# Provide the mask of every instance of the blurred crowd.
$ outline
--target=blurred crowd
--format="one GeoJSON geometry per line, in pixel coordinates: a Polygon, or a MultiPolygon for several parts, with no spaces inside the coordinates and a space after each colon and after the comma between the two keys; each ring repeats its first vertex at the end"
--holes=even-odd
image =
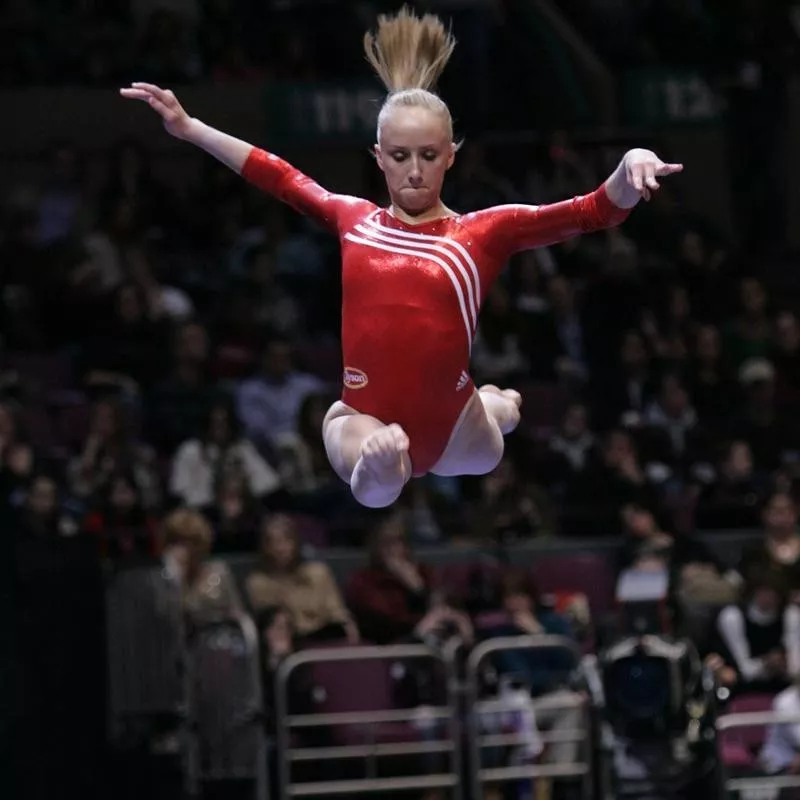
{"type": "MultiPolygon", "coordinates": [[[[0,247],[2,271],[3,395],[0,434],[3,479],[13,503],[24,503],[31,486],[50,499],[48,526],[90,527],[112,552],[153,546],[117,532],[150,525],[164,511],[178,504],[206,511],[220,531],[218,549],[253,549],[253,520],[264,509],[286,509],[323,518],[332,544],[359,543],[359,511],[326,464],[319,423],[340,382],[338,272],[336,244],[304,219],[257,193],[225,168],[197,155],[200,180],[178,195],[151,170],[147,152],[126,141],[103,162],[64,141],[53,146],[46,182],[6,198],[0,247]]],[[[752,526],[770,489],[793,490],[800,460],[800,435],[796,423],[800,330],[790,295],[778,297],[706,222],[683,213],[678,198],[665,188],[652,203],[642,205],[623,228],[523,254],[513,260],[487,297],[474,348],[475,380],[520,387],[525,397],[523,425],[508,441],[508,455],[495,473],[480,479],[427,479],[411,483],[403,499],[417,541],[553,535],[615,535],[623,526],[620,508],[637,502],[680,529],[752,526]]],[[[553,199],[589,190],[598,184],[609,155],[593,149],[577,150],[559,134],[517,182],[498,172],[480,141],[467,144],[447,185],[447,203],[464,211],[526,197],[553,199]]]]}
{"type": "MultiPolygon", "coordinates": [[[[130,140],[101,160],[64,141],[54,145],[43,185],[19,189],[5,199],[1,242],[3,343],[0,436],[4,495],[23,505],[32,485],[49,499],[49,526],[90,527],[108,553],[152,552],[153,542],[124,533],[137,526],[147,531],[162,512],[178,505],[204,510],[220,531],[215,550],[252,550],[254,522],[263,509],[288,510],[325,519],[325,543],[360,544],[360,511],[326,464],[319,423],[340,381],[338,263],[335,242],[304,219],[257,193],[225,168],[197,155],[199,181],[179,195],[153,173],[147,153],[130,140]]],[[[501,466],[489,477],[459,480],[431,477],[410,484],[404,498],[414,539],[423,542],[565,535],[613,536],[623,530],[622,507],[636,502],[679,529],[753,526],[771,489],[793,490],[800,462],[800,435],[795,419],[800,331],[790,294],[778,297],[704,220],[689,217],[667,187],[651,203],[641,205],[624,227],[516,256],[487,297],[473,352],[475,380],[519,387],[524,393],[524,419],[501,466]]],[[[466,144],[446,188],[448,205],[464,210],[530,197],[548,200],[584,192],[599,184],[609,154],[593,149],[578,150],[559,134],[516,182],[493,167],[491,153],[477,141],[466,144]]]]}

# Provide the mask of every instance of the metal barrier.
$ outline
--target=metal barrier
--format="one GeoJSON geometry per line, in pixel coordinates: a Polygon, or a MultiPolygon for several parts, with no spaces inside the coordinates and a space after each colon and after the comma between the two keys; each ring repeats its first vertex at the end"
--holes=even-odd
{"type": "MultiPolygon", "coordinates": [[[[276,677],[277,762],[281,800],[297,797],[437,789],[449,789],[454,800],[461,799],[461,768],[460,731],[452,660],[434,648],[421,644],[378,646],[363,646],[301,651],[288,656],[279,666],[276,677]],[[415,662],[443,670],[445,704],[420,706],[403,709],[347,710],[328,713],[289,713],[289,680],[305,665],[324,667],[346,662],[357,662],[361,670],[366,663],[387,662],[384,667],[391,668],[393,664],[415,662]],[[367,766],[367,776],[354,779],[335,779],[304,782],[292,780],[292,766],[302,762],[351,762],[363,758],[367,766]],[[376,776],[377,758],[393,756],[432,756],[449,754],[449,769],[432,774],[423,772],[395,777],[376,776]],[[365,743],[312,747],[294,746],[293,739],[301,730],[342,730],[343,726],[363,726],[370,740],[365,743]],[[380,725],[408,725],[404,742],[381,742],[380,725]],[[420,723],[429,726],[429,733],[440,723],[447,732],[442,738],[426,736],[424,741],[413,740],[412,726],[420,723]]],[[[359,692],[359,685],[349,687],[350,694],[359,692]]]]}
{"type": "MultiPolygon", "coordinates": [[[[738,795],[747,800],[751,797],[760,800],[775,800],[783,789],[800,789],[800,775],[765,775],[733,777],[729,776],[726,766],[720,757],[720,768],[723,776],[724,788],[729,795],[738,795]]],[[[716,726],[718,733],[753,726],[768,726],[780,724],[800,724],[800,713],[786,714],[769,711],[765,712],[745,712],[722,715],[717,720],[716,726]]]]}
{"type": "Polygon", "coordinates": [[[554,780],[581,778],[584,798],[590,798],[593,793],[591,723],[588,698],[573,692],[565,692],[560,702],[553,703],[549,709],[581,709],[585,724],[581,728],[539,733],[542,743],[576,742],[585,754],[583,761],[556,763],[533,763],[514,766],[483,767],[483,756],[488,748],[523,746],[528,743],[525,734],[507,733],[484,734],[481,730],[481,723],[488,715],[509,710],[507,704],[499,698],[482,699],[480,691],[480,670],[489,655],[503,651],[536,649],[541,650],[564,649],[574,656],[576,668],[580,662],[580,651],[573,641],[565,637],[545,635],[529,636],[497,637],[477,645],[470,654],[467,664],[467,691],[466,696],[469,719],[468,734],[472,796],[477,798],[484,797],[484,785],[539,778],[554,780]]]}
{"type": "Polygon", "coordinates": [[[190,718],[193,725],[189,763],[190,778],[195,786],[203,781],[247,780],[253,782],[255,800],[264,800],[268,791],[267,761],[268,757],[263,715],[263,699],[258,634],[252,621],[246,617],[239,620],[225,621],[204,626],[194,633],[189,643],[190,687],[190,718]]]}

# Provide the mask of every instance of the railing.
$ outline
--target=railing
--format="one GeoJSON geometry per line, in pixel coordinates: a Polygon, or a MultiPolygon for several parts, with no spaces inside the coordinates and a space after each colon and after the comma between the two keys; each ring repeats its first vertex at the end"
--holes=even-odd
{"type": "Polygon", "coordinates": [[[588,698],[578,693],[562,692],[558,699],[548,706],[548,710],[581,710],[584,723],[580,728],[554,731],[539,730],[539,737],[544,744],[575,742],[584,754],[583,760],[570,762],[536,763],[497,767],[483,767],[483,756],[488,748],[506,746],[524,746],[527,738],[519,733],[483,734],[480,721],[490,714],[501,712],[507,708],[502,698],[482,699],[480,689],[481,670],[486,659],[495,653],[513,650],[565,650],[572,654],[576,667],[580,661],[580,653],[575,643],[565,637],[543,635],[537,636],[502,637],[491,639],[476,646],[471,653],[467,663],[467,705],[470,722],[468,732],[472,797],[484,797],[484,787],[488,784],[537,779],[560,780],[577,778],[581,780],[584,798],[589,798],[593,795],[592,774],[592,748],[588,698]]]}
{"type": "MultiPolygon", "coordinates": [[[[741,796],[743,800],[775,800],[783,790],[792,788],[800,790],[800,775],[782,775],[730,776],[724,762],[720,759],[725,789],[728,794],[741,796]]],[[[781,713],[769,711],[765,712],[745,712],[728,714],[718,717],[716,727],[719,734],[744,727],[800,724],[800,713],[781,713]]]]}
{"type": "MultiPolygon", "coordinates": [[[[436,649],[420,644],[377,647],[366,646],[302,651],[289,656],[281,663],[276,676],[277,763],[280,798],[323,796],[416,790],[447,789],[455,800],[461,799],[460,731],[452,660],[436,649]],[[442,670],[446,703],[402,709],[380,709],[344,710],[327,713],[293,713],[289,706],[290,680],[302,666],[321,667],[345,662],[374,663],[377,670],[399,663],[406,665],[414,663],[442,670]],[[292,767],[303,762],[328,762],[342,767],[356,759],[366,760],[368,772],[366,777],[308,781],[294,781],[292,767]],[[426,756],[449,755],[449,768],[432,774],[418,769],[415,774],[390,777],[377,777],[377,759],[395,756],[416,756],[422,762],[426,756]],[[339,737],[341,742],[329,746],[307,747],[296,744],[295,737],[305,729],[341,731],[348,726],[361,726],[370,741],[357,744],[347,743],[348,736],[339,737]],[[407,741],[381,742],[381,725],[409,725],[407,741]],[[422,723],[431,731],[446,732],[440,737],[425,736],[425,741],[413,740],[412,725],[422,723]]],[[[352,686],[353,691],[358,694],[358,686],[352,686]]]]}

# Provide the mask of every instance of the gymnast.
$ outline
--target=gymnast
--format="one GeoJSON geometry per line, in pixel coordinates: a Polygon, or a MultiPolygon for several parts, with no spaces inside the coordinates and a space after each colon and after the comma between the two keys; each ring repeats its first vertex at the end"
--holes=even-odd
{"type": "Polygon", "coordinates": [[[505,436],[519,424],[520,393],[490,385],[476,388],[469,374],[470,353],[483,297],[511,255],[622,223],[639,200],[659,189],[658,178],[682,171],[682,165],[665,163],[649,150],[630,149],[606,182],[590,194],[547,205],[503,205],[463,215],[448,209],[440,198],[442,183],[458,152],[449,108],[432,89],[454,50],[455,40],[435,15],[418,16],[404,7],[396,16],[380,15],[376,31],[364,34],[365,55],[388,91],[378,116],[374,157],[386,180],[391,205],[384,209],[364,199],[331,193],[275,155],[215,129],[188,115],[171,91],[140,81],[120,91],[124,97],[144,101],[160,115],[169,134],[198,146],[261,189],[336,233],[341,244],[343,385],[341,399],[332,405],[323,422],[323,437],[330,464],[363,506],[378,508],[393,504],[410,478],[431,472],[440,476],[479,475],[491,472],[502,458],[505,436]]]}

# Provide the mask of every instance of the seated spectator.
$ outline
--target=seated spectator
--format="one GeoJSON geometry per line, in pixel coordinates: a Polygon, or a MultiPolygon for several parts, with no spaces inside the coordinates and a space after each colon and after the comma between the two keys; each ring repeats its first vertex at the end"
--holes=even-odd
{"type": "Polygon", "coordinates": [[[723,606],[736,601],[738,582],[723,574],[723,568],[701,541],[686,533],[673,535],[665,532],[658,523],[654,514],[644,507],[630,503],[622,509],[623,546],[620,568],[649,568],[666,569],[670,576],[670,592],[674,600],[674,608],[678,616],[677,621],[686,634],[705,633],[712,616],[723,606]]]}
{"type": "Polygon", "coordinates": [[[552,534],[557,526],[556,514],[547,493],[519,467],[507,452],[494,470],[480,479],[480,497],[474,512],[479,524],[478,534],[492,541],[503,541],[507,542],[552,534]]]}
{"type": "Polygon", "coordinates": [[[78,525],[75,519],[63,509],[60,489],[55,480],[47,474],[39,473],[34,476],[27,486],[27,490],[21,500],[22,504],[19,510],[19,519],[21,531],[25,535],[44,539],[56,537],[71,537],[78,533],[78,525]]]}
{"type": "Polygon", "coordinates": [[[599,452],[594,455],[587,467],[569,483],[563,507],[562,525],[571,532],[584,535],[613,535],[620,531],[619,512],[624,505],[634,503],[656,511],[660,505],[656,487],[650,482],[640,461],[637,447],[629,431],[616,429],[608,433],[601,443],[599,452]]]}
{"type": "MultiPolygon", "coordinates": [[[[768,774],[800,775],[800,723],[774,723],[768,727],[766,738],[759,757],[760,764],[768,774]]],[[[778,694],[773,701],[771,712],[785,716],[800,716],[800,687],[796,683],[778,694]]]]}
{"type": "Polygon", "coordinates": [[[747,441],[751,448],[757,469],[773,472],[781,468],[800,451],[800,430],[793,416],[781,414],[777,404],[775,370],[771,363],[763,359],[752,359],[743,364],[739,372],[739,378],[743,392],[743,405],[730,424],[730,437],[747,441]]]}
{"type": "Polygon", "coordinates": [[[84,384],[88,390],[94,392],[120,392],[131,397],[139,395],[142,390],[160,378],[165,365],[163,358],[168,332],[163,322],[154,318],[143,291],[136,283],[122,283],[114,292],[113,316],[104,324],[98,324],[92,332],[93,336],[84,353],[82,371],[84,384]]]}
{"type": "Polygon", "coordinates": [[[777,316],[775,323],[775,339],[770,359],[776,369],[776,391],[780,408],[794,411],[800,398],[800,326],[796,314],[785,310],[777,316]]]}
{"type": "Polygon", "coordinates": [[[184,442],[177,451],[172,463],[170,482],[170,493],[185,505],[194,508],[210,508],[214,503],[216,485],[227,475],[239,475],[244,481],[249,495],[262,500],[280,489],[280,479],[278,475],[259,453],[251,442],[243,436],[230,403],[217,403],[209,410],[201,436],[184,442]]]}
{"type": "Polygon", "coordinates": [[[394,510],[382,517],[373,527],[369,539],[369,565],[352,576],[347,590],[348,602],[364,639],[378,645],[389,644],[407,640],[422,640],[439,642],[456,634],[468,643],[472,638],[472,629],[468,619],[464,614],[444,603],[434,590],[432,574],[426,566],[415,561],[407,543],[403,516],[394,510]]]}
{"type": "Polygon", "coordinates": [[[242,475],[233,473],[220,476],[215,487],[215,496],[213,505],[204,512],[215,530],[213,551],[219,553],[254,552],[257,548],[258,534],[264,506],[260,501],[249,492],[246,482],[242,475]]]}
{"type": "Polygon", "coordinates": [[[260,446],[264,444],[273,445],[280,436],[296,430],[300,408],[307,395],[324,391],[325,387],[322,381],[314,376],[296,370],[293,365],[290,342],[274,335],[265,346],[262,354],[260,373],[241,384],[237,396],[237,408],[247,436],[260,446]]]}
{"type": "Polygon", "coordinates": [[[345,605],[331,570],[322,561],[304,560],[296,524],[291,517],[280,513],[265,518],[262,526],[259,566],[246,578],[246,590],[249,603],[256,614],[267,608],[281,606],[289,613],[297,636],[304,642],[346,639],[352,644],[359,643],[359,631],[345,605]]]}
{"type": "MultiPolygon", "coordinates": [[[[574,655],[565,650],[531,648],[497,651],[491,658],[492,665],[500,677],[511,676],[518,682],[524,685],[534,699],[533,705],[537,726],[553,731],[579,730],[584,722],[578,694],[569,688],[570,675],[577,665],[574,655]]],[[[529,574],[522,569],[510,568],[499,577],[498,594],[498,605],[505,615],[505,620],[492,618],[484,627],[478,626],[478,635],[483,639],[506,636],[537,635],[551,635],[574,639],[567,619],[543,607],[539,593],[529,574]]],[[[575,763],[579,754],[579,741],[555,741],[546,747],[543,761],[550,763],[575,763]]]]}
{"type": "Polygon", "coordinates": [[[560,485],[566,483],[586,467],[594,450],[596,439],[589,426],[587,406],[580,403],[573,403],[565,411],[559,430],[549,443],[550,456],[547,460],[547,480],[560,485]]]}
{"type": "Polygon", "coordinates": [[[245,612],[234,578],[224,561],[208,560],[213,540],[213,531],[204,517],[197,511],[190,509],[178,509],[170,514],[162,521],[159,533],[164,561],[168,571],[180,584],[183,590],[184,606],[190,625],[197,626],[240,618],[245,612]]]}
{"type": "Polygon", "coordinates": [[[209,375],[209,338],[206,328],[195,320],[177,326],[172,339],[171,352],[172,363],[167,377],[156,386],[146,399],[148,437],[160,453],[172,454],[178,446],[201,430],[207,419],[207,411],[210,406],[221,399],[222,393],[215,386],[209,375]]]}
{"type": "Polygon", "coordinates": [[[698,423],[697,415],[682,379],[675,373],[665,373],[660,379],[656,396],[645,412],[643,422],[648,428],[646,437],[650,444],[648,461],[660,464],[669,471],[669,476],[678,478],[697,455],[704,452],[705,437],[698,423]]]}
{"type": "Polygon", "coordinates": [[[85,519],[83,524],[84,530],[95,538],[100,555],[105,558],[118,559],[128,559],[134,557],[155,557],[158,553],[157,523],[155,519],[147,513],[142,505],[139,491],[132,475],[121,472],[110,477],[96,507],[85,519]]]}
{"type": "Polygon", "coordinates": [[[757,526],[761,517],[761,511],[768,486],[767,476],[756,472],[749,443],[735,439],[724,448],[723,457],[716,469],[707,465],[696,465],[692,472],[697,482],[691,491],[697,498],[695,513],[695,525],[701,529],[723,529],[752,528],[757,526]]]}
{"type": "Polygon", "coordinates": [[[724,336],[725,342],[724,350],[733,368],[737,369],[748,360],[768,357],[771,344],[771,325],[768,313],[768,298],[767,293],[761,281],[753,277],[746,277],[739,282],[739,314],[726,327],[724,336]]]}
{"type": "Polygon", "coordinates": [[[296,430],[288,431],[278,437],[275,446],[278,462],[278,469],[285,487],[295,496],[309,496],[334,486],[338,487],[342,483],[331,467],[325,449],[322,437],[322,424],[330,403],[325,395],[315,393],[306,395],[300,407],[296,430]]]}
{"type": "Polygon", "coordinates": [[[638,330],[629,330],[623,334],[618,357],[618,368],[602,375],[595,375],[595,397],[593,417],[601,430],[611,427],[626,425],[638,425],[654,393],[655,386],[656,366],[649,352],[644,338],[638,330]]]}
{"type": "Polygon", "coordinates": [[[800,607],[786,604],[788,597],[779,572],[767,569],[752,573],[744,587],[742,604],[726,606],[720,613],[717,622],[717,646],[725,664],[736,671],[736,692],[774,692],[784,689],[792,677],[800,674],[800,607]]]}
{"type": "Polygon", "coordinates": [[[90,505],[106,491],[111,477],[120,472],[125,472],[133,476],[143,507],[148,510],[157,509],[161,500],[161,484],[155,465],[154,454],[150,448],[136,440],[128,429],[121,405],[112,399],[99,400],[93,407],[89,423],[89,431],[80,455],[72,459],[67,470],[68,482],[71,494],[90,505]]]}
{"type": "Polygon", "coordinates": [[[787,589],[792,593],[800,592],[800,534],[797,529],[797,510],[793,498],[784,492],[778,491],[770,496],[763,508],[762,517],[764,536],[744,547],[737,570],[742,579],[747,580],[752,571],[767,568],[775,568],[781,572],[787,589]]]}
{"type": "Polygon", "coordinates": [[[472,367],[478,383],[490,383],[504,386],[516,382],[528,372],[528,363],[520,351],[516,315],[506,288],[496,281],[487,295],[484,307],[480,317],[472,353],[472,367]]]}
{"type": "Polygon", "coordinates": [[[731,398],[736,396],[738,388],[724,361],[719,330],[714,325],[704,325],[698,329],[688,367],[687,382],[698,417],[705,428],[722,429],[731,416],[732,407],[731,398]]]}

